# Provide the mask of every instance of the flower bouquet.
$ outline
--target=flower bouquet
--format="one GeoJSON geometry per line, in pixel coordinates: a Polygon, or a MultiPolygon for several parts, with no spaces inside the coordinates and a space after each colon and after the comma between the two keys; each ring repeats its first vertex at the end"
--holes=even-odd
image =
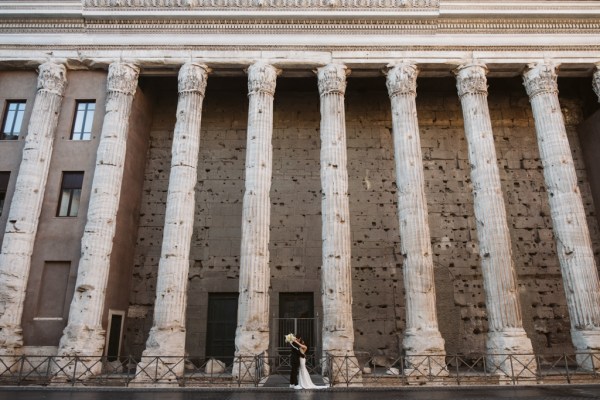
{"type": "Polygon", "coordinates": [[[296,340],[296,338],[294,334],[292,333],[290,333],[285,336],[285,342],[290,344],[296,340]]]}

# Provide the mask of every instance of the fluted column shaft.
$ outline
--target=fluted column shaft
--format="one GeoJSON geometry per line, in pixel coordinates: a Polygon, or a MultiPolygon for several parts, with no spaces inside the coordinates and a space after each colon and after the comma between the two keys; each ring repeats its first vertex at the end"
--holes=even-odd
{"type": "Polygon", "coordinates": [[[538,143],[543,169],[559,259],[570,317],[572,341],[577,351],[600,350],[600,286],[585,213],[581,196],[577,183],[577,178],[558,96],[557,76],[554,65],[547,63],[532,65],[524,74],[524,84],[529,95],[534,117],[538,143]]]}
{"type": "Polygon", "coordinates": [[[53,143],[61,104],[66,84],[66,68],[62,65],[48,62],[40,65],[37,83],[37,93],[34,102],[14,192],[0,254],[0,354],[16,354],[23,345],[21,322],[32,256],[53,148],[53,143]]]}
{"type": "Polygon", "coordinates": [[[102,355],[105,339],[102,321],[112,248],[121,189],[126,150],[126,143],[132,102],[137,86],[139,68],[131,64],[116,62],[110,65],[108,73],[106,107],[100,141],[98,146],[89,207],[81,245],[81,254],[74,296],[71,303],[68,324],[60,341],[59,355],[102,355]]]}
{"type": "Polygon", "coordinates": [[[322,193],[322,292],[323,314],[323,351],[338,355],[345,355],[353,351],[354,338],[352,314],[351,247],[351,239],[349,207],[344,95],[346,86],[346,67],[342,65],[331,64],[318,69],[318,82],[321,101],[320,106],[321,117],[320,130],[321,139],[320,170],[322,193]]]}
{"type": "MultiPolygon", "coordinates": [[[[157,284],[153,323],[143,356],[185,356],[185,350],[187,287],[190,261],[189,257],[194,223],[195,203],[195,188],[197,181],[197,173],[202,109],[208,74],[208,69],[205,65],[189,62],[181,67],[178,78],[178,90],[179,94],[175,127],[173,136],[171,166],[161,253],[158,270],[157,284]]],[[[180,368],[183,373],[183,363],[173,360],[180,368]]]]}
{"type": "Polygon", "coordinates": [[[245,174],[245,191],[243,201],[238,313],[235,343],[237,356],[251,356],[265,352],[269,346],[269,291],[270,279],[269,260],[270,194],[272,170],[273,101],[278,70],[271,66],[259,61],[248,68],[248,91],[249,101],[245,174]]]}
{"type": "Polygon", "coordinates": [[[474,207],[486,300],[489,329],[487,341],[487,352],[492,353],[532,353],[531,343],[523,329],[519,296],[504,202],[498,168],[487,98],[486,68],[479,64],[468,64],[457,68],[457,86],[462,106],[471,170],[471,178],[473,187],[474,207]]]}
{"type": "Polygon", "coordinates": [[[416,105],[416,83],[418,71],[416,66],[408,63],[402,63],[393,67],[387,74],[387,87],[391,102],[398,202],[399,227],[401,239],[401,250],[404,258],[403,269],[404,284],[406,296],[406,328],[402,346],[407,354],[445,354],[444,343],[439,331],[437,318],[433,260],[424,185],[423,166],[416,105]]]}

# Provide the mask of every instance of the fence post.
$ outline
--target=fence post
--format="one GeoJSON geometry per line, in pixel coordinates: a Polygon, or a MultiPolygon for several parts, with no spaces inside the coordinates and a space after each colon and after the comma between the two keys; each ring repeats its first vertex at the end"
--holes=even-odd
{"type": "Polygon", "coordinates": [[[433,377],[431,367],[431,355],[427,355],[428,367],[428,372],[429,380],[432,381],[433,379],[433,377]]]}
{"type": "Polygon", "coordinates": [[[345,369],[345,374],[344,379],[345,377],[346,386],[349,387],[349,383],[348,368],[348,358],[345,354],[343,359],[344,359],[345,369]]]}
{"type": "Polygon", "coordinates": [[[455,355],[454,358],[455,358],[456,372],[456,381],[459,386],[460,384],[460,375],[459,360],[458,355],[455,355]]]}
{"type": "MultiPolygon", "coordinates": [[[[17,385],[20,386],[21,384],[22,376],[22,372],[24,367],[25,357],[27,356],[22,355],[19,360],[19,369],[17,385]]],[[[10,368],[13,366],[11,365],[8,369],[8,370],[10,374],[10,368]]]]}
{"type": "Polygon", "coordinates": [[[73,369],[72,386],[75,386],[76,372],[77,365],[78,361],[78,356],[75,356],[74,366],[73,369]]]}
{"type": "MultiPolygon", "coordinates": [[[[241,371],[241,367],[243,360],[243,356],[241,356],[241,355],[237,357],[239,357],[239,361],[238,365],[240,365],[240,367],[239,371],[237,375],[239,376],[237,378],[238,382],[238,387],[241,387],[242,376],[241,371]]],[[[235,360],[235,357],[234,358],[235,360]]]]}
{"type": "Polygon", "coordinates": [[[129,387],[129,383],[131,382],[130,372],[130,368],[129,366],[131,365],[132,357],[130,354],[127,358],[127,363],[125,366],[127,372],[126,375],[126,387],[129,387]]]}
{"type": "Polygon", "coordinates": [[[568,363],[568,359],[566,353],[564,353],[565,363],[566,373],[567,383],[571,384],[569,368],[568,363]]]}
{"type": "Polygon", "coordinates": [[[511,374],[513,385],[516,385],[517,376],[516,378],[515,375],[513,364],[513,355],[511,354],[509,354],[510,365],[511,369],[511,374]]]}
{"type": "Polygon", "coordinates": [[[399,359],[400,359],[400,374],[403,384],[407,384],[407,380],[405,368],[405,361],[404,356],[401,355],[399,359]]]}
{"type": "Polygon", "coordinates": [[[487,352],[483,358],[483,363],[484,375],[486,382],[488,379],[488,375],[487,358],[488,355],[487,352]]]}

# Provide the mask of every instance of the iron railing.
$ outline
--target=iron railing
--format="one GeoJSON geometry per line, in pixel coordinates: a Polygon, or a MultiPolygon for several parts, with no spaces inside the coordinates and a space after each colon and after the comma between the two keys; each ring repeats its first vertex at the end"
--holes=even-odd
{"type": "Polygon", "coordinates": [[[595,353],[562,354],[550,355],[516,354],[456,355],[416,355],[404,356],[393,359],[388,359],[366,355],[344,356],[327,355],[327,367],[324,371],[329,382],[334,386],[401,386],[415,384],[445,384],[449,385],[476,384],[534,384],[547,383],[552,384],[600,382],[600,352],[595,353]]]}
{"type": "MultiPolygon", "coordinates": [[[[308,365],[310,374],[322,375],[325,382],[332,386],[392,386],[439,384],[453,385],[474,384],[528,384],[600,383],[600,353],[590,353],[543,355],[524,354],[450,355],[410,355],[393,359],[361,353],[351,356],[344,356],[328,354],[308,365]]],[[[168,383],[179,386],[192,387],[256,387],[264,385],[270,377],[278,375],[277,381],[287,386],[290,363],[286,356],[269,356],[262,354],[254,356],[226,358],[229,362],[193,357],[145,357],[141,360],[133,357],[123,357],[111,362],[106,357],[60,356],[0,356],[0,385],[41,385],[58,384],[74,386],[149,386],[168,383]]]]}

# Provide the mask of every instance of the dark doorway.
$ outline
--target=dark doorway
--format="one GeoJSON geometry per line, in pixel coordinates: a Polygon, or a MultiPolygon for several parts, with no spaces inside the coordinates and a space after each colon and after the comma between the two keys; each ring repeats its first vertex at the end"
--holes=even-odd
{"type": "Polygon", "coordinates": [[[235,336],[237,321],[238,293],[209,293],[208,304],[207,336],[206,347],[206,356],[218,359],[228,364],[232,362],[235,351],[235,336]]]}
{"type": "Polygon", "coordinates": [[[314,297],[313,292],[293,292],[291,293],[280,293],[279,300],[279,347],[285,347],[284,336],[289,333],[294,333],[298,336],[303,338],[312,350],[317,344],[315,340],[314,297]]]}

